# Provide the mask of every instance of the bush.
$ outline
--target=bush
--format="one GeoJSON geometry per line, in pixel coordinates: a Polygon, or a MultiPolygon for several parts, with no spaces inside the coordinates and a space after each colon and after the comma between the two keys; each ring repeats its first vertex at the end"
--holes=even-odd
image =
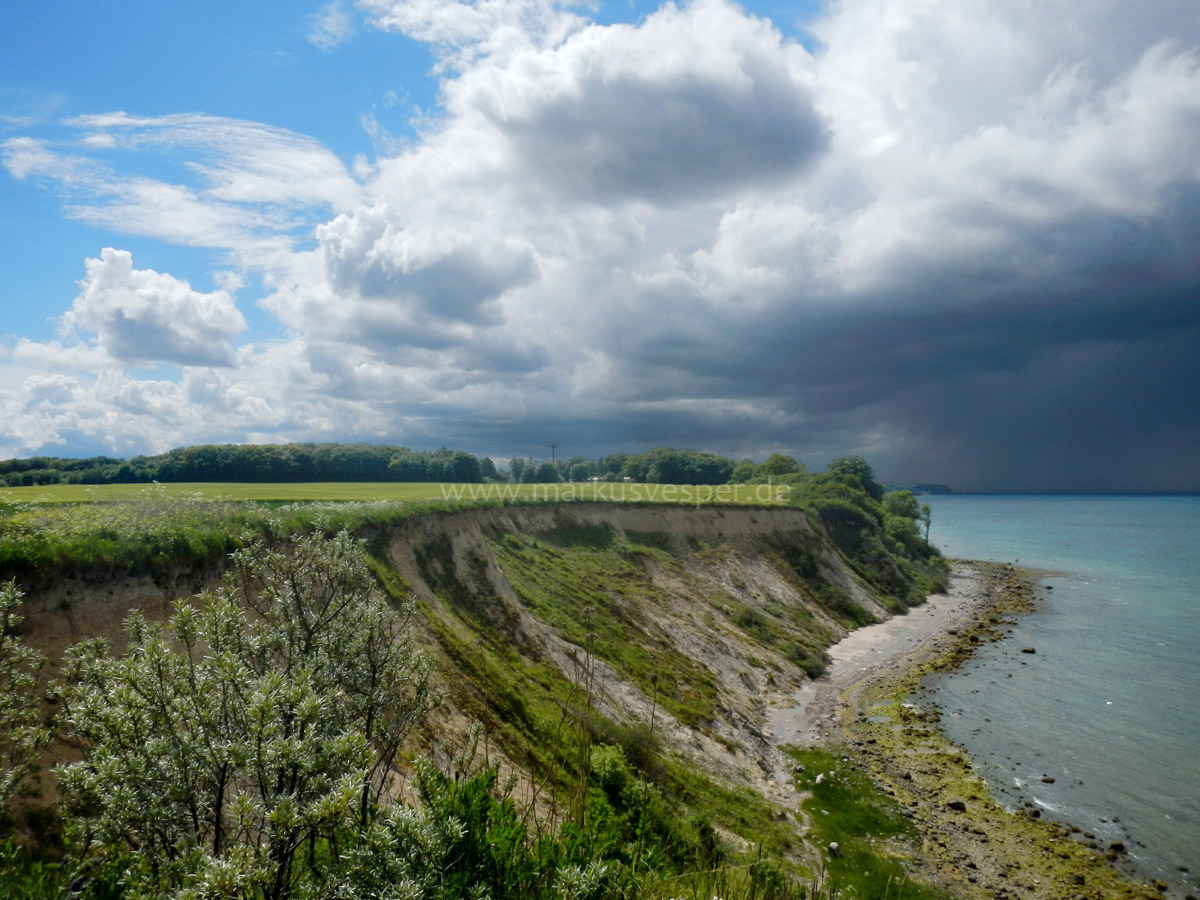
{"type": "Polygon", "coordinates": [[[831,660],[827,652],[823,650],[815,650],[795,643],[787,649],[786,654],[791,661],[806,673],[809,678],[816,679],[823,675],[827,670],[831,660]]]}
{"type": "Polygon", "coordinates": [[[39,652],[24,646],[19,631],[23,618],[18,613],[23,595],[14,581],[0,584],[0,811],[18,791],[24,779],[36,768],[39,751],[49,741],[49,731],[42,725],[39,701],[36,691],[39,672],[46,660],[39,652]]]}
{"type": "Polygon", "coordinates": [[[158,896],[188,888],[222,897],[231,890],[268,900],[301,894],[336,876],[341,859],[329,850],[366,831],[380,813],[401,743],[430,706],[429,667],[404,620],[410,608],[392,609],[377,596],[362,547],[345,532],[327,540],[322,534],[298,535],[279,550],[255,543],[233,555],[233,570],[221,590],[178,605],[166,626],[152,625],[136,612],[126,620],[127,651],[114,658],[101,640],[72,647],[65,660],[64,721],[83,758],[60,769],[60,785],[65,795],[69,846],[85,870],[100,866],[112,874],[88,879],[98,888],[114,876],[134,894],[158,896]]]}
{"type": "Polygon", "coordinates": [[[619,797],[626,788],[631,778],[629,765],[621,748],[610,745],[602,744],[591,747],[590,756],[591,778],[612,797],[619,797]]]}

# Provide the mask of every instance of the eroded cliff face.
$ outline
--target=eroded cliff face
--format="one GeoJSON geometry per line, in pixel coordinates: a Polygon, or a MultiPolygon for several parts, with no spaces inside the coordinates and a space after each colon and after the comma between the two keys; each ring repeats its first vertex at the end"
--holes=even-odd
{"type": "Polygon", "coordinates": [[[669,743],[708,761],[732,755],[757,768],[771,745],[763,734],[765,705],[784,701],[807,677],[801,665],[817,670],[824,649],[857,623],[887,616],[802,512],[794,509],[638,506],[576,504],[557,507],[518,507],[423,517],[374,540],[390,564],[406,581],[431,616],[466,625],[465,642],[514,648],[526,659],[551,662],[567,679],[578,679],[581,653],[592,660],[591,697],[598,709],[619,721],[649,721],[653,709],[669,743]]]}
{"type": "MultiPolygon", "coordinates": [[[[446,700],[421,736],[427,745],[452,746],[471,721],[482,722],[493,740],[488,750],[536,782],[540,747],[553,740],[572,711],[588,707],[617,727],[652,727],[665,754],[724,781],[750,786],[769,796],[782,788],[776,774],[784,769],[767,731],[767,707],[788,702],[792,693],[821,668],[824,650],[853,626],[888,617],[884,608],[802,510],[788,508],[691,507],[583,503],[552,506],[517,506],[431,514],[363,531],[383,588],[395,597],[410,593],[418,599],[417,629],[435,660],[446,700]]],[[[55,661],[75,641],[102,635],[120,646],[121,622],[132,608],[161,620],[174,602],[220,582],[220,560],[201,568],[149,575],[39,573],[26,589],[26,638],[55,661]]]]}

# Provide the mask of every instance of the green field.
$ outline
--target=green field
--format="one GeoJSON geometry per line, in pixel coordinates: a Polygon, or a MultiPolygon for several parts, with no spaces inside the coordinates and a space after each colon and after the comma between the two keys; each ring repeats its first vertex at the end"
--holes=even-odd
{"type": "Polygon", "coordinates": [[[44,566],[121,566],[137,570],[229,552],[255,536],[291,534],[318,524],[328,530],[394,523],[415,515],[474,507],[564,502],[667,503],[698,506],[716,503],[777,505],[787,501],[786,486],[750,485],[695,486],[622,483],[498,484],[345,482],[341,483],[177,483],[113,485],[59,485],[0,489],[0,571],[32,570],[44,566]]]}
{"type": "Polygon", "coordinates": [[[300,502],[305,501],[376,501],[381,500],[466,502],[475,501],[541,501],[660,502],[690,504],[724,503],[767,504],[784,502],[788,494],[788,486],[750,485],[675,485],[620,483],[500,484],[495,485],[391,482],[373,483],[342,482],[338,483],[180,483],[109,485],[58,485],[0,489],[0,503],[23,504],[139,501],[153,499],[200,499],[218,501],[300,502]]]}

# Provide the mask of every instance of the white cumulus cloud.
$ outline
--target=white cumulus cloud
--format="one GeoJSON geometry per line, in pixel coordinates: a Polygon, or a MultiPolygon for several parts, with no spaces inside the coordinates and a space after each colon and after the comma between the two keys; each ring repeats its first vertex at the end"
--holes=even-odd
{"type": "Polygon", "coordinates": [[[232,365],[234,361],[232,342],[247,326],[232,296],[225,291],[197,292],[185,281],[149,269],[135,270],[130,252],[105,247],[99,259],[87,259],[87,274],[71,309],[62,318],[62,329],[70,335],[94,335],[96,343],[110,358],[125,365],[165,362],[181,365],[232,365]]]}
{"type": "Polygon", "coordinates": [[[629,198],[668,203],[699,199],[751,184],[765,187],[778,178],[800,174],[824,149],[826,136],[811,95],[812,60],[801,45],[785,41],[771,23],[751,17],[721,0],[700,0],[683,11],[669,4],[638,25],[589,26],[553,48],[528,50],[496,63],[484,63],[446,87],[448,108],[461,116],[480,115],[493,124],[518,165],[528,167],[528,176],[560,192],[608,204],[629,198]]]}

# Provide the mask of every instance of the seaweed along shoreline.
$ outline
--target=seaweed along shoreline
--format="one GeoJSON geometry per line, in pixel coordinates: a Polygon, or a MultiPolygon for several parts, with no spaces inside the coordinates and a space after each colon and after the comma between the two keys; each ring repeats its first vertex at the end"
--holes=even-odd
{"type": "Polygon", "coordinates": [[[996,802],[964,751],[952,743],[939,728],[937,710],[911,702],[927,676],[962,665],[982,643],[1000,639],[1012,616],[1035,609],[1038,573],[1003,563],[957,562],[952,573],[950,590],[904,616],[854,633],[830,650],[833,661],[829,675],[796,695],[796,707],[772,712],[772,726],[776,744],[834,743],[858,763],[916,824],[923,838],[917,862],[924,873],[962,898],[1000,898],[1004,900],[1155,898],[1168,896],[1167,885],[1141,883],[1130,870],[1122,870],[1124,846],[1105,846],[1075,828],[1041,819],[1038,809],[1010,810],[996,802]]]}

